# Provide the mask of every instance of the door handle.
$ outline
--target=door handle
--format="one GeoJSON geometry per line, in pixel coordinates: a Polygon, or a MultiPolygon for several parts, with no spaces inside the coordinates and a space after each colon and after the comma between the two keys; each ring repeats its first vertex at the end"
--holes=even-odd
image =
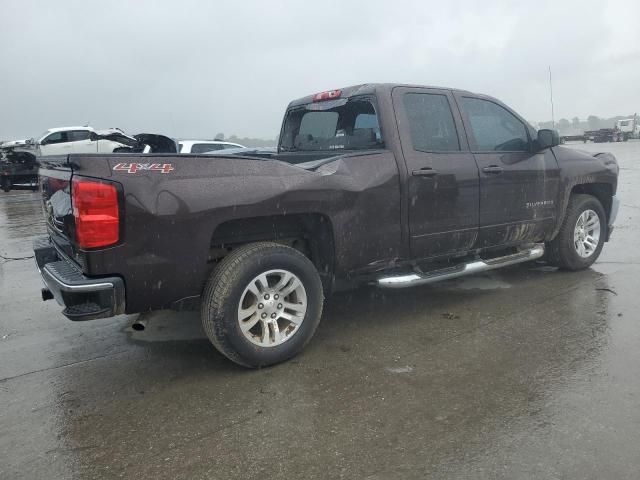
{"type": "Polygon", "coordinates": [[[434,176],[438,174],[437,170],[433,169],[429,167],[425,167],[418,170],[413,170],[412,173],[413,176],[425,176],[430,177],[434,176]]]}
{"type": "Polygon", "coordinates": [[[492,165],[485,167],[482,169],[483,173],[490,174],[499,174],[503,172],[504,171],[503,167],[496,165],[492,165]]]}

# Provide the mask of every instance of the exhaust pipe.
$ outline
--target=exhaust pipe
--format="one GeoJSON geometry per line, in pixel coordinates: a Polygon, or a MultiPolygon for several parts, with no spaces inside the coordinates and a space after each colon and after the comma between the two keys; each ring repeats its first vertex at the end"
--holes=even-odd
{"type": "Polygon", "coordinates": [[[54,298],[53,293],[47,288],[42,288],[41,291],[42,300],[45,301],[50,300],[54,298]]]}
{"type": "Polygon", "coordinates": [[[135,331],[143,331],[146,329],[147,321],[145,318],[142,318],[138,317],[132,324],[131,328],[135,331]]]}

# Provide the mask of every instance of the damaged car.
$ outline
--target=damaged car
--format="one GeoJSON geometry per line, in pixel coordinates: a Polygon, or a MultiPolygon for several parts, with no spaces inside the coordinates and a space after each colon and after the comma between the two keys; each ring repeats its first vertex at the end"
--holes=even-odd
{"type": "Polygon", "coordinates": [[[11,191],[15,186],[28,187],[33,187],[38,185],[38,166],[35,154],[29,150],[26,141],[14,141],[12,142],[6,142],[0,145],[0,188],[5,192],[11,191]]]}
{"type": "Polygon", "coordinates": [[[33,141],[36,147],[37,155],[41,156],[62,155],[74,153],[111,153],[122,144],[109,138],[108,136],[101,136],[100,133],[105,134],[113,132],[123,132],[119,129],[115,128],[101,131],[97,131],[93,128],[88,126],[73,126],[71,127],[62,127],[52,128],[47,130],[33,141]]]}
{"type": "Polygon", "coordinates": [[[228,150],[232,149],[245,148],[244,146],[236,143],[216,140],[180,140],[179,143],[180,153],[184,153],[186,154],[191,153],[195,154],[213,152],[218,152],[222,150],[228,150]]]}
{"type": "Polygon", "coordinates": [[[73,154],[42,159],[40,177],[48,234],[34,243],[36,261],[44,282],[43,299],[55,298],[70,320],[87,320],[160,309],[199,308],[205,332],[214,346],[232,361],[247,367],[262,367],[284,361],[299,353],[312,337],[320,321],[325,298],[335,291],[371,284],[383,288],[413,287],[542,258],[565,270],[582,270],[592,265],[611,236],[619,204],[617,197],[618,163],[610,153],[593,155],[560,146],[557,131],[533,129],[521,116],[495,98],[462,90],[398,84],[368,84],[322,92],[292,101],[285,111],[277,151],[252,154],[244,150],[234,155],[149,154],[136,151],[101,155],[73,154]]]}
{"type": "Polygon", "coordinates": [[[128,151],[144,151],[144,146],[160,142],[155,148],[150,147],[149,151],[168,153],[177,153],[177,147],[174,140],[162,135],[148,134],[141,134],[132,136],[125,134],[123,130],[116,128],[97,130],[88,126],[83,127],[62,127],[49,129],[38,137],[37,141],[32,139],[27,141],[27,145],[34,145],[36,156],[47,156],[83,153],[96,153],[101,154],[128,151]]]}

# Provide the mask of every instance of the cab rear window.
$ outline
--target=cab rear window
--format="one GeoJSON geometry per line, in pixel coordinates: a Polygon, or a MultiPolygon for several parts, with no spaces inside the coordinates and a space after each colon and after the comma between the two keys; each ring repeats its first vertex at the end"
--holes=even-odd
{"type": "Polygon", "coordinates": [[[280,146],[281,151],[320,151],[374,149],[384,147],[377,114],[373,103],[367,99],[340,99],[310,104],[290,110],[286,117],[282,140],[280,146]]]}

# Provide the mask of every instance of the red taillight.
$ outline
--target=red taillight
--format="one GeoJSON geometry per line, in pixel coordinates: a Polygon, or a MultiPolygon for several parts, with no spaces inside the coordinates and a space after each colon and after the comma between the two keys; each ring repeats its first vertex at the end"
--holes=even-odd
{"type": "Polygon", "coordinates": [[[90,180],[73,178],[72,183],[72,201],[77,243],[80,248],[88,248],[105,247],[117,243],[119,239],[119,217],[118,192],[114,185],[90,180]]]}
{"type": "Polygon", "coordinates": [[[340,98],[341,94],[341,90],[337,89],[338,90],[334,90],[318,93],[314,95],[313,96],[312,101],[315,102],[323,101],[328,100],[340,98]]]}

